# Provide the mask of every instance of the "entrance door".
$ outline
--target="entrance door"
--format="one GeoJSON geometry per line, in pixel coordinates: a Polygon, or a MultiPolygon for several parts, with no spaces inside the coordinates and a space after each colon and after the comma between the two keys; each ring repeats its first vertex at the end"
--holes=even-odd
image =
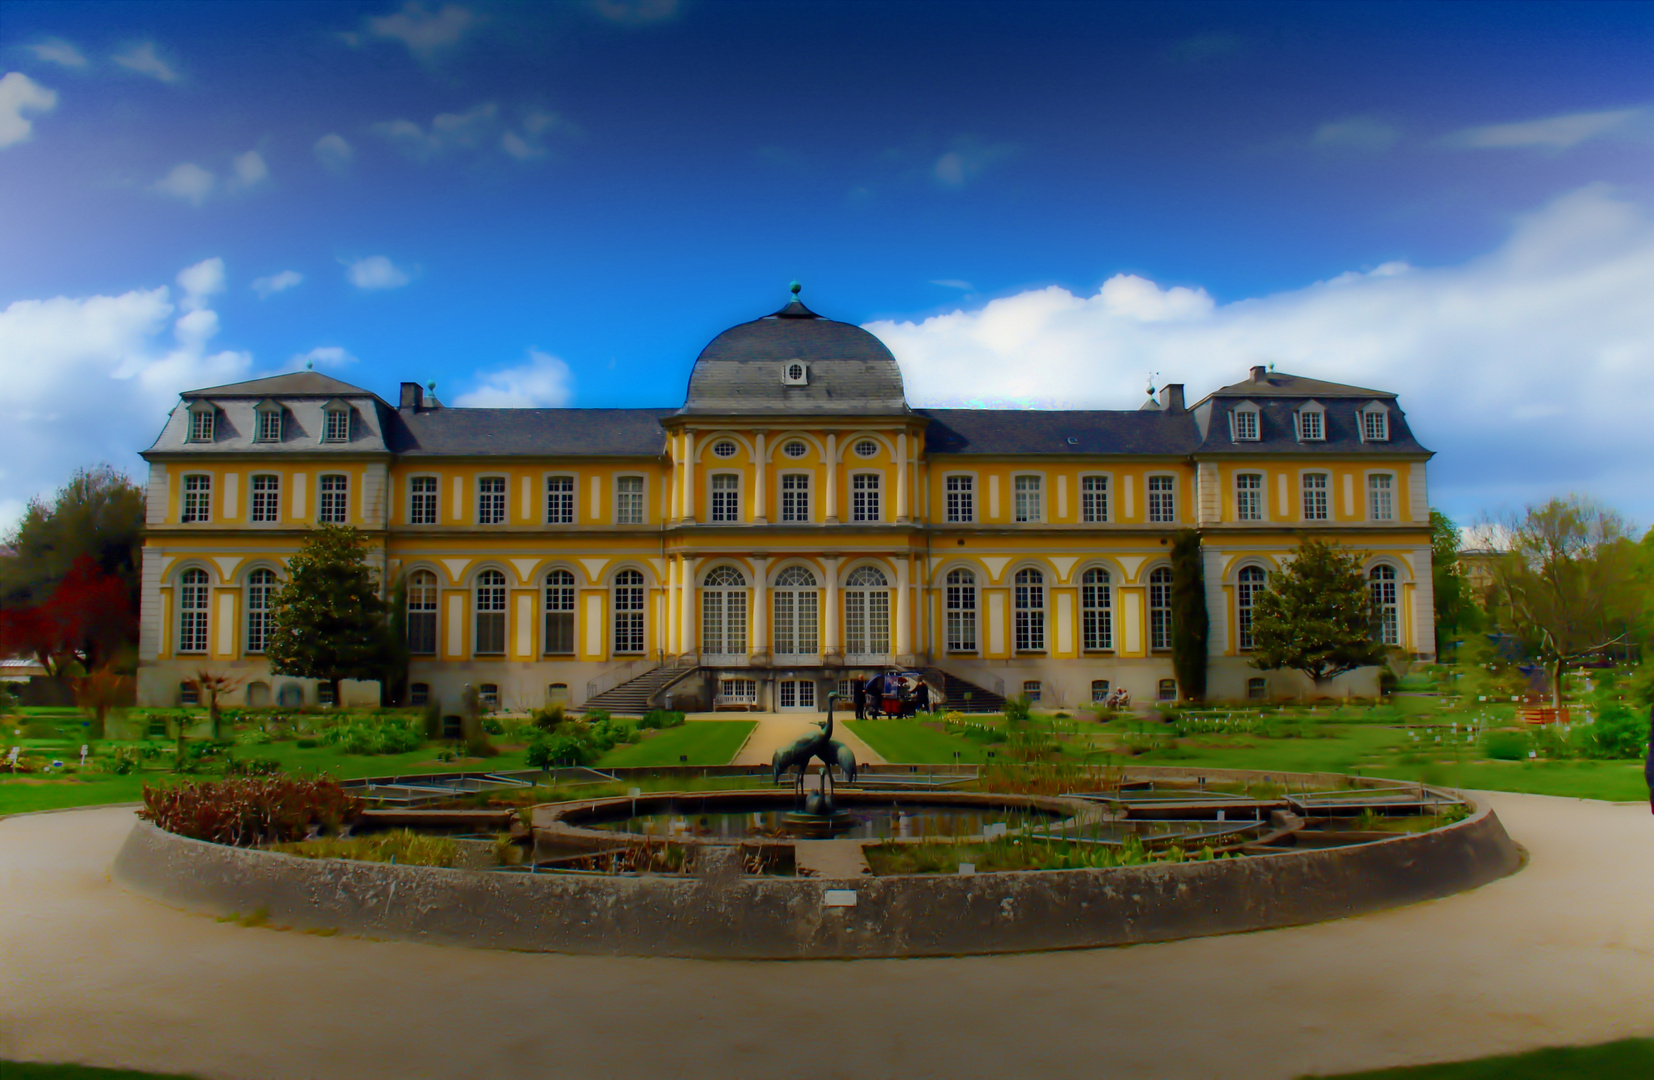
{"type": "Polygon", "coordinates": [[[865,566],[852,572],[846,582],[844,593],[845,623],[845,661],[850,664],[880,664],[888,662],[890,651],[890,632],[889,625],[890,591],[884,574],[877,567],[865,566]]]}
{"type": "Polygon", "coordinates": [[[783,679],[777,683],[777,711],[816,711],[816,686],[813,679],[783,679]]]}
{"type": "Polygon", "coordinates": [[[712,570],[707,576],[701,592],[701,650],[703,664],[747,664],[747,592],[745,578],[735,567],[721,566],[712,570]]]}

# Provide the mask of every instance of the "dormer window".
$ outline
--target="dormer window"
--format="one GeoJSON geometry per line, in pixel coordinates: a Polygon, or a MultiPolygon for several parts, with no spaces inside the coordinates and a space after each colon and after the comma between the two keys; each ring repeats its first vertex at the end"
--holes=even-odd
{"type": "Polygon", "coordinates": [[[187,441],[194,443],[198,442],[207,443],[214,441],[217,408],[210,402],[198,401],[189,406],[189,423],[187,441]]]}
{"type": "Polygon", "coordinates": [[[784,385],[800,386],[808,384],[808,369],[806,364],[799,360],[793,360],[785,363],[783,367],[783,381],[784,385]]]}
{"type": "Polygon", "coordinates": [[[1387,442],[1389,437],[1388,424],[1388,406],[1378,401],[1372,401],[1360,409],[1359,416],[1362,442],[1387,442]]]}
{"type": "Polygon", "coordinates": [[[351,426],[353,411],[347,403],[337,400],[324,405],[324,419],[323,442],[348,442],[351,437],[351,426]]]}
{"type": "Polygon", "coordinates": [[[279,403],[271,401],[259,402],[256,409],[255,442],[281,442],[283,435],[283,420],[285,411],[279,403]]]}
{"type": "Polygon", "coordinates": [[[1258,441],[1260,428],[1259,409],[1255,403],[1243,402],[1235,407],[1231,414],[1232,422],[1232,441],[1258,441]]]}
{"type": "Polygon", "coordinates": [[[1313,400],[1301,407],[1298,412],[1298,441],[1325,441],[1325,409],[1313,400]]]}

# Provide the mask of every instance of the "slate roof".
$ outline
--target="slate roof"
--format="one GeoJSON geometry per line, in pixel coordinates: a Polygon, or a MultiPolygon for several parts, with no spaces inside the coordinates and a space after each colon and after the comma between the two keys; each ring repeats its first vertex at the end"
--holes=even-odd
{"type": "Polygon", "coordinates": [[[1191,410],[1201,434],[1199,454],[1301,454],[1432,455],[1413,435],[1394,393],[1322,381],[1283,373],[1268,372],[1262,378],[1243,381],[1214,391],[1191,410]],[[1358,408],[1375,399],[1389,407],[1388,441],[1362,442],[1358,408]],[[1297,439],[1295,412],[1310,399],[1325,407],[1324,440],[1301,442],[1297,439]],[[1231,437],[1230,415],[1236,406],[1248,400],[1259,407],[1259,438],[1255,441],[1234,441],[1231,437]]]}
{"type": "Polygon", "coordinates": [[[221,386],[185,391],[181,396],[186,399],[208,398],[255,397],[377,397],[369,391],[313,371],[306,370],[221,386]]]}
{"type": "Polygon", "coordinates": [[[660,420],[673,414],[671,409],[613,409],[442,408],[426,410],[398,410],[390,441],[391,452],[412,456],[656,456],[665,452],[666,438],[660,420]]]}
{"type": "Polygon", "coordinates": [[[1175,456],[1191,454],[1200,445],[1200,433],[1190,412],[950,409],[919,409],[914,412],[929,419],[925,443],[929,453],[973,455],[1132,455],[1175,456]]]}
{"type": "Polygon", "coordinates": [[[878,338],[860,327],[822,318],[795,299],[775,314],[728,329],[703,348],[691,372],[686,402],[678,415],[852,414],[885,415],[907,413],[901,373],[891,352],[878,338]],[[808,364],[808,385],[793,386],[782,383],[783,364],[798,359],[808,364]]]}
{"type": "Polygon", "coordinates": [[[1393,399],[1397,396],[1392,392],[1362,388],[1283,373],[1263,372],[1261,381],[1251,379],[1223,387],[1209,394],[1207,398],[1225,396],[1256,397],[1333,398],[1359,397],[1365,400],[1380,399],[1393,399]]]}

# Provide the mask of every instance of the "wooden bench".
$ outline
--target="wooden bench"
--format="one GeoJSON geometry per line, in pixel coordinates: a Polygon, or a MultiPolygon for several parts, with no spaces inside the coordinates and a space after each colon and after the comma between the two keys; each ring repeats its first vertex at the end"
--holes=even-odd
{"type": "Polygon", "coordinates": [[[1552,707],[1525,707],[1518,710],[1519,717],[1524,723],[1539,725],[1559,723],[1567,724],[1571,723],[1570,707],[1565,706],[1560,709],[1552,707]]]}

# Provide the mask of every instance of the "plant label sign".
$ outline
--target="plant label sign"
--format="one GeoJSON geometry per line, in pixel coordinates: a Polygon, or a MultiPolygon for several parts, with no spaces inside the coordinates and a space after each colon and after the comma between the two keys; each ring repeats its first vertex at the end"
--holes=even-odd
{"type": "Polygon", "coordinates": [[[828,907],[855,907],[857,894],[854,889],[826,889],[823,894],[823,906],[828,907]]]}

